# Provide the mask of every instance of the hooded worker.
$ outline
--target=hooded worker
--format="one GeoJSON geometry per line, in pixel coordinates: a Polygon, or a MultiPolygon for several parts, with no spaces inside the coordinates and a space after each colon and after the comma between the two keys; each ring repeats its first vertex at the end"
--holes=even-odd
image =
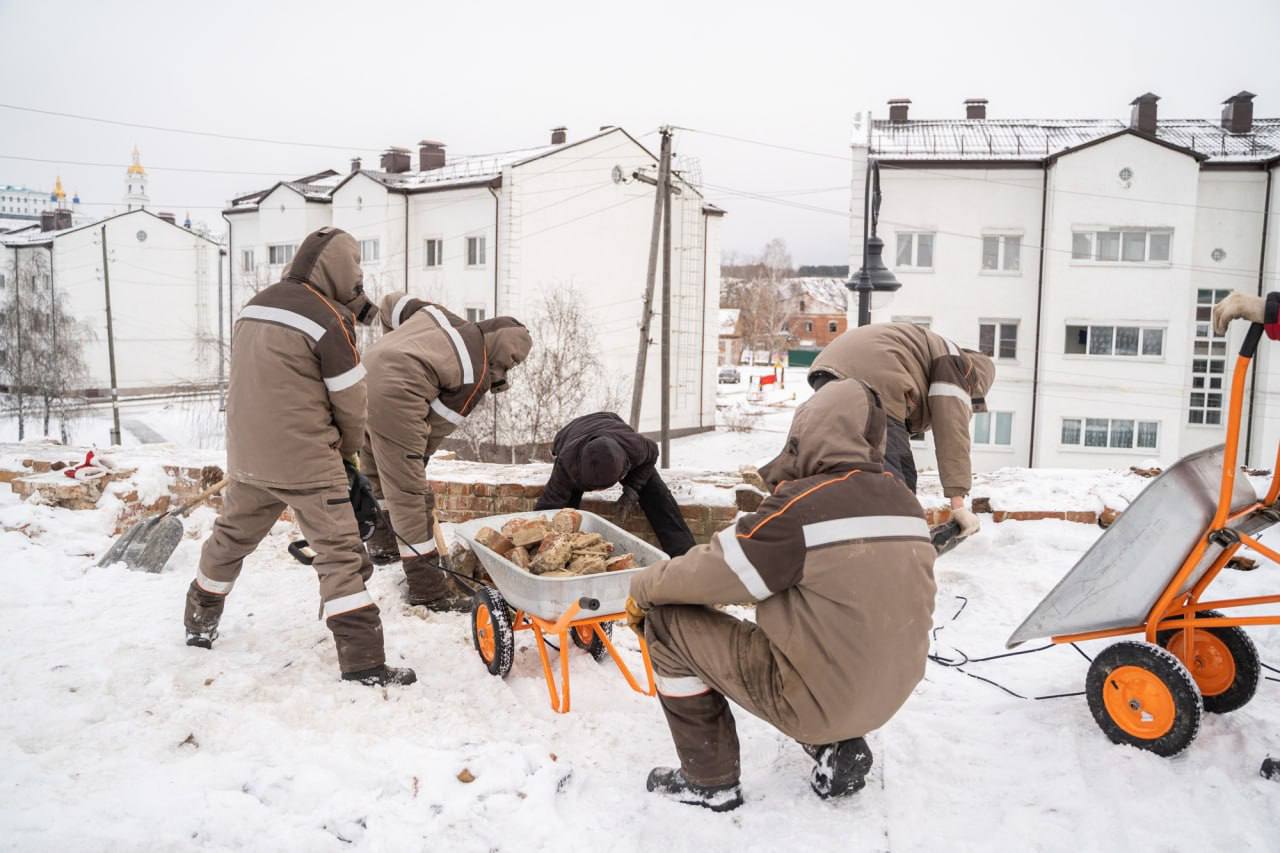
{"type": "Polygon", "coordinates": [[[809,384],[817,390],[831,380],[854,378],[864,381],[878,393],[888,418],[885,465],[901,477],[909,490],[915,494],[917,476],[909,437],[933,429],[938,469],[944,495],[950,500],[953,519],[960,524],[959,536],[966,537],[979,530],[978,517],[963,505],[972,485],[970,422],[974,412],[986,412],[985,396],[994,382],[995,366],[991,359],[982,353],[961,349],[949,340],[921,326],[906,322],[869,325],[846,330],[820,353],[808,373],[809,384]]]}
{"type": "Polygon", "coordinates": [[[859,379],[829,382],[797,410],[783,453],[760,471],[772,492],[757,509],[682,557],[648,566],[632,579],[627,609],[632,624],[643,623],[661,701],[680,761],[680,768],[655,768],[648,777],[647,789],[686,803],[723,811],[741,805],[739,745],[727,698],[795,739],[815,761],[809,784],[820,797],[842,796],[860,790],[873,759],[863,736],[885,724],[906,700],[924,674],[935,591],[932,569],[935,556],[922,508],[900,481],[882,469],[886,417],[873,391],[859,379]],[[755,622],[742,620],[713,608],[728,604],[756,604],[755,622]]]}
{"type": "Polygon", "coordinates": [[[188,645],[212,648],[226,600],[248,554],[253,551],[287,505],[316,554],[313,565],[320,579],[321,616],[333,634],[342,678],[368,684],[413,683],[413,670],[386,667],[380,611],[364,585],[373,571],[362,543],[349,495],[346,459],[354,459],[363,442],[366,416],[365,370],[355,343],[355,322],[370,323],[378,312],[363,293],[358,243],[343,230],[327,227],[306,236],[280,281],[255,294],[235,322],[226,409],[228,484],[224,492],[222,510],[202,551],[199,566],[188,592],[185,615],[188,645]]]}
{"type": "Polygon", "coordinates": [[[433,534],[433,495],[425,477],[425,465],[440,443],[466,419],[487,393],[506,390],[509,371],[526,359],[533,345],[527,328],[511,317],[499,317],[471,324],[440,306],[405,295],[391,296],[382,300],[383,337],[370,348],[366,360],[369,376],[369,415],[366,446],[361,455],[362,466],[384,508],[369,544],[373,559],[380,564],[402,559],[408,587],[407,602],[439,610],[456,610],[466,606],[440,569],[433,534]]]}
{"type": "Polygon", "coordinates": [[[578,417],[567,424],[556,434],[552,445],[553,471],[534,509],[545,510],[579,506],[584,492],[602,490],[621,482],[624,492],[618,503],[624,514],[634,505],[639,504],[654,531],[663,550],[672,557],[684,554],[695,542],[675,500],[655,467],[659,452],[657,444],[633,430],[614,412],[599,412],[578,417]]]}

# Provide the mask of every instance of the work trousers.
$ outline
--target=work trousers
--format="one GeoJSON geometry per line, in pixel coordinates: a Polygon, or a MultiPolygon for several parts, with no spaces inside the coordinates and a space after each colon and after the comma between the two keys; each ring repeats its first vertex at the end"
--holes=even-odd
{"type": "Polygon", "coordinates": [[[384,664],[383,632],[378,608],[364,586],[373,569],[360,538],[346,486],[336,485],[304,490],[289,490],[260,487],[232,480],[223,491],[223,507],[210,537],[204,544],[196,576],[188,590],[185,623],[188,630],[204,632],[217,627],[227,597],[241,571],[244,558],[255,550],[287,506],[292,509],[298,524],[316,556],[313,565],[320,583],[321,615],[334,636],[340,668],[344,672],[359,671],[384,664]]]}
{"type": "Polygon", "coordinates": [[[366,443],[360,457],[362,471],[369,479],[381,508],[390,513],[392,526],[398,536],[397,545],[402,559],[420,555],[434,554],[436,550],[433,523],[434,497],[425,477],[426,454],[425,447],[407,445],[402,439],[369,430],[366,434],[366,443]]]}
{"type": "Polygon", "coordinates": [[[738,782],[740,769],[739,746],[735,723],[726,697],[793,737],[797,728],[795,715],[778,690],[777,666],[770,641],[755,624],[706,607],[689,605],[657,606],[646,615],[645,631],[661,702],[684,774],[690,780],[701,785],[720,785],[738,782]]]}

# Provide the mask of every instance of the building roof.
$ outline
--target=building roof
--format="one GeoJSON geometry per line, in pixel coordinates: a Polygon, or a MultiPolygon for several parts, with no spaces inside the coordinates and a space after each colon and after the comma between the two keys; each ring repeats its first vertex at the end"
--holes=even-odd
{"type": "MultiPolygon", "coordinates": [[[[790,287],[790,298],[803,298],[834,308],[838,314],[846,312],[848,307],[848,290],[845,281],[839,278],[821,277],[797,277],[785,280],[783,284],[790,287]]],[[[809,311],[805,313],[826,313],[809,311]]]]}
{"type": "Polygon", "coordinates": [[[740,309],[732,308],[721,308],[719,311],[719,336],[733,336],[739,334],[737,329],[740,315],[740,309]]]}
{"type": "MultiPolygon", "coordinates": [[[[1113,119],[928,119],[897,122],[874,120],[871,127],[870,152],[885,160],[999,160],[1036,162],[1129,130],[1128,123],[1113,119]]],[[[1251,133],[1232,134],[1215,121],[1202,119],[1159,119],[1154,140],[1177,148],[1213,163],[1264,163],[1280,156],[1280,118],[1254,119],[1251,133]]]]}
{"type": "Polygon", "coordinates": [[[36,226],[17,232],[0,233],[0,245],[12,248],[49,245],[57,238],[92,227],[98,227],[109,221],[126,216],[144,215],[171,227],[176,228],[216,246],[221,246],[217,241],[206,235],[165,219],[146,209],[136,209],[115,214],[60,230],[42,231],[36,226]]]}

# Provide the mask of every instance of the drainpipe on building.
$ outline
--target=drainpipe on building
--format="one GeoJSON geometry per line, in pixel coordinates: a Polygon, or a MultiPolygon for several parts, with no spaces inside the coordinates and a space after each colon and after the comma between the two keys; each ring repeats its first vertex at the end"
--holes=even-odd
{"type": "Polygon", "coordinates": [[[1042,183],[1042,204],[1040,230],[1040,238],[1033,359],[1033,379],[1028,460],[1028,468],[1035,466],[1035,445],[1037,422],[1037,409],[1040,374],[1039,370],[1041,342],[1042,313],[1045,267],[1047,252],[1046,244],[1047,202],[1047,188],[1050,165],[1046,160],[1043,164],[1042,183]]]}
{"type": "Polygon", "coordinates": [[[404,210],[404,291],[407,295],[409,291],[409,257],[410,247],[409,243],[410,235],[410,228],[409,224],[410,212],[410,201],[408,192],[406,191],[403,196],[405,204],[404,210]]]}
{"type": "Polygon", "coordinates": [[[227,224],[228,264],[227,299],[227,353],[230,354],[232,348],[233,336],[230,332],[235,322],[233,293],[234,289],[234,266],[233,235],[232,222],[223,212],[221,216],[227,224]]]}
{"type": "MultiPolygon", "coordinates": [[[[1266,181],[1263,215],[1257,291],[1257,295],[1261,297],[1265,295],[1265,274],[1272,188],[1272,183],[1275,167],[1268,167],[1266,181]]],[[[1258,375],[1258,359],[1254,357],[1251,369],[1251,376],[1249,396],[1249,416],[1246,428],[1245,453],[1245,465],[1253,464],[1251,457],[1251,445],[1254,417],[1254,405],[1258,375]]]]}
{"type": "MultiPolygon", "coordinates": [[[[494,221],[495,227],[493,253],[494,282],[493,303],[493,316],[498,317],[499,276],[498,263],[500,208],[500,201],[499,196],[493,186],[489,184],[487,188],[493,197],[495,204],[495,217],[494,221]]],[[[499,443],[498,436],[498,402],[495,398],[493,408],[493,424],[492,431],[493,451],[496,457],[499,443]]],[[[514,463],[514,447],[512,451],[514,463]]]]}
{"type": "MultiPolygon", "coordinates": [[[[703,230],[702,289],[702,329],[700,351],[700,359],[706,359],[707,294],[707,250],[708,218],[705,211],[702,216],[703,222],[703,230]]],[[[705,390],[705,365],[701,365],[699,373],[699,429],[704,428],[705,390]]]]}

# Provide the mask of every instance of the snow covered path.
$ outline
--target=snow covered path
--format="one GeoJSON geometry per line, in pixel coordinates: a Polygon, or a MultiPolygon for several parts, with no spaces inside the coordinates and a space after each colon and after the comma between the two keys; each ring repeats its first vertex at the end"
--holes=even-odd
{"type": "MultiPolygon", "coordinates": [[[[1280,756],[1280,684],[1264,681],[1254,702],[1232,716],[1207,716],[1197,743],[1175,761],[1111,745],[1096,727],[1082,698],[1023,702],[964,674],[931,664],[925,681],[903,711],[870,739],[877,763],[869,787],[848,802],[819,802],[807,789],[808,761],[795,743],[739,712],[746,807],[719,816],[657,800],[642,789],[647,770],[674,757],[657,703],[631,693],[616,672],[574,650],[573,713],[551,713],[534,648],[523,638],[512,674],[503,682],[486,674],[472,649],[465,616],[422,615],[400,605],[398,566],[378,571],[371,588],[383,611],[390,658],[417,668],[420,684],[386,692],[339,683],[329,633],[315,617],[318,592],[313,574],[286,556],[288,527],[282,524],[249,561],[227,607],[222,638],[212,653],[182,645],[180,608],[200,542],[187,540],[160,576],[94,568],[90,556],[108,543],[106,517],[21,504],[0,486],[0,684],[0,849],[541,850],[959,850],[1272,849],[1280,823],[1280,787],[1256,774],[1269,749],[1280,756]],[[468,785],[455,778],[466,767],[476,779],[468,785]]],[[[996,524],[939,562],[939,652],[958,647],[972,656],[999,653],[1009,632],[1097,535],[1096,528],[1061,522],[996,524]]],[[[1080,690],[1087,663],[1069,647],[969,668],[1026,696],[1080,690]]],[[[1274,568],[1249,574],[1228,573],[1219,590],[1231,594],[1276,587],[1274,568]]],[[[1280,631],[1254,631],[1265,661],[1280,663],[1280,631]]],[[[213,516],[206,508],[188,523],[204,535],[213,516]]],[[[636,649],[627,631],[617,631],[623,647],[636,649]]]]}

